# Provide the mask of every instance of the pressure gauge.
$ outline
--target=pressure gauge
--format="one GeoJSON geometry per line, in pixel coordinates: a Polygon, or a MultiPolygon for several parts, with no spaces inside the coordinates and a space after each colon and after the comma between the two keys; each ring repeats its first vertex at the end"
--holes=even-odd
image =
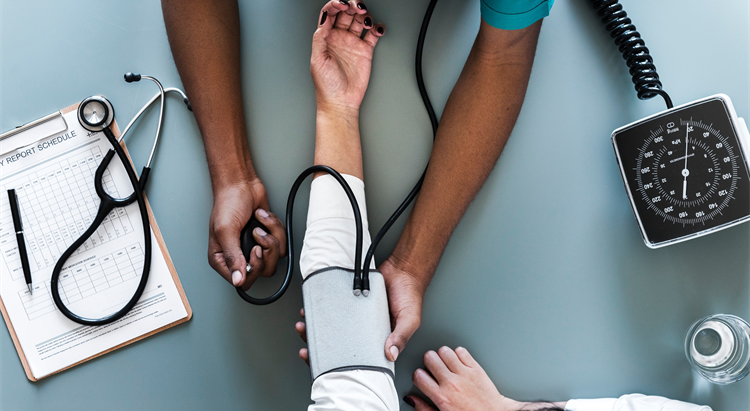
{"type": "Polygon", "coordinates": [[[618,129],[611,136],[624,184],[646,245],[651,248],[659,248],[715,232],[750,220],[750,176],[748,172],[748,148],[750,144],[750,134],[743,119],[738,118],[730,99],[725,95],[715,95],[662,112],[618,129]]]}

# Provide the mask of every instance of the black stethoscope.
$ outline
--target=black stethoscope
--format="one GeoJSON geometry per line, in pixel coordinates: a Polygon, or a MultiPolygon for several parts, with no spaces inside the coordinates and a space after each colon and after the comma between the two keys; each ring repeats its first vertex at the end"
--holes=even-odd
{"type": "Polygon", "coordinates": [[[92,96],[83,100],[78,107],[78,120],[83,127],[92,132],[103,132],[113,148],[108,151],[97,168],[94,178],[95,190],[101,201],[94,220],[85,232],[67,248],[58,260],[53,270],[50,283],[54,303],[63,315],[76,323],[93,326],[109,324],[123,317],[135,306],[145,290],[150,270],[152,253],[150,227],[147,208],[143,192],[151,170],[151,163],[158,143],[162,124],[166,92],[178,92],[189,109],[193,111],[186,96],[181,90],[174,88],[164,89],[159,81],[152,77],[127,72],[124,77],[127,82],[139,81],[143,78],[153,81],[159,88],[159,92],[140,110],[123,131],[118,140],[109,127],[114,119],[114,107],[104,96],[92,96]],[[145,254],[141,278],[136,290],[130,299],[120,310],[106,317],[95,319],[82,317],[69,310],[62,301],[59,290],[59,277],[62,269],[68,259],[99,227],[113,209],[127,206],[137,201],[142,222],[144,240],[145,254]],[[120,143],[133,124],[158,97],[160,101],[160,111],[157,129],[151,153],[139,179],[131,162],[120,143]],[[112,198],[105,190],[103,184],[103,175],[115,155],[117,155],[124,167],[134,191],[131,195],[123,199],[112,198]]]}

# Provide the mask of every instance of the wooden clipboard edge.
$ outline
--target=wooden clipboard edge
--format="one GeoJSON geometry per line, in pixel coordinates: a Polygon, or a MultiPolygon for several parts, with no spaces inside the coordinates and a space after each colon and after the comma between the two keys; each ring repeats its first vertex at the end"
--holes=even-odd
{"type": "MultiPolygon", "coordinates": [[[[19,356],[26,375],[30,381],[35,382],[67,370],[78,365],[109,353],[113,351],[151,336],[165,330],[188,321],[192,319],[193,313],[184,290],[178,276],[172,260],[157,224],[149,203],[146,198],[146,205],[148,212],[150,224],[166,262],[171,275],[187,313],[186,317],[139,336],[73,364],[54,372],[39,378],[34,377],[31,371],[26,357],[14,328],[0,296],[0,310],[19,356]]],[[[66,114],[76,110],[80,103],[78,103],[60,110],[61,114],[66,114]]],[[[116,122],[117,121],[113,121],[112,130],[115,136],[119,136],[120,132],[116,122]]],[[[126,148],[124,140],[121,144],[130,162],[132,167],[135,167],[126,148]]]]}

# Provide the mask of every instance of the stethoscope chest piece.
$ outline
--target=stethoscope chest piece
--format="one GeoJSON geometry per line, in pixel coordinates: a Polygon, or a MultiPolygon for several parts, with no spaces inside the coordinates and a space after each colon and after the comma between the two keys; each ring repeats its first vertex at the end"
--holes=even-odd
{"type": "Polygon", "coordinates": [[[114,116],[114,109],[111,103],[107,99],[99,95],[86,98],[82,101],[79,107],[78,114],[78,120],[83,127],[90,131],[96,132],[101,131],[112,123],[114,116]]]}

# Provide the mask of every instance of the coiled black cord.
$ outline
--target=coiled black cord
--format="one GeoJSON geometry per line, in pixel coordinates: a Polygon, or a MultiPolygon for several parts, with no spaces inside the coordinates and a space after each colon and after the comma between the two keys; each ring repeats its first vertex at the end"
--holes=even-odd
{"type": "Polygon", "coordinates": [[[670,96],[662,88],[662,84],[651,56],[645,42],[618,0],[592,0],[592,4],[623,56],[630,71],[639,99],[646,100],[658,95],[663,98],[668,108],[673,108],[670,96]]]}
{"type": "MultiPolygon", "coordinates": [[[[436,135],[439,122],[432,105],[424,83],[422,68],[422,58],[423,50],[426,34],[437,0],[431,0],[429,4],[423,20],[418,39],[416,53],[415,66],[417,82],[420,94],[428,114],[433,130],[433,142],[436,135]]],[[[369,290],[369,268],[374,255],[375,250],[387,232],[409,205],[416,197],[422,186],[427,170],[427,165],[420,178],[414,187],[404,200],[376,234],[366,254],[363,269],[363,290],[369,290]]]]}

